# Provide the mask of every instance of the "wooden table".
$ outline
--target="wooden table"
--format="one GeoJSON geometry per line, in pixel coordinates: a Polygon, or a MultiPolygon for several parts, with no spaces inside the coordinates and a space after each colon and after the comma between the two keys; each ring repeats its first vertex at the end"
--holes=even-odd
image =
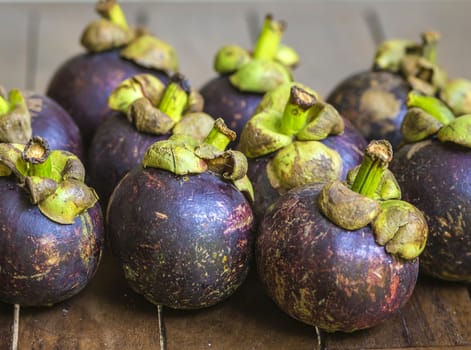
{"type": "MultiPolygon", "coordinates": [[[[123,5],[129,21],[146,25],[161,38],[173,44],[179,54],[181,70],[197,88],[215,75],[212,69],[212,58],[217,49],[225,43],[236,43],[250,48],[266,12],[287,21],[288,28],[283,41],[298,49],[302,62],[295,74],[296,80],[307,84],[325,95],[342,79],[352,73],[367,69],[371,63],[375,45],[384,38],[401,37],[419,40],[420,31],[435,29],[443,33],[439,49],[439,60],[448,70],[450,76],[471,78],[469,34],[471,30],[471,1],[427,1],[405,2],[373,1],[353,1],[206,3],[128,3],[123,5]]],[[[209,309],[191,312],[163,310],[168,350],[193,349],[388,349],[471,349],[471,303],[469,293],[465,285],[439,282],[421,276],[413,296],[406,306],[390,320],[372,329],[351,334],[322,334],[319,340],[315,330],[285,316],[264,294],[254,272],[245,284],[227,301],[209,309]]],[[[111,257],[106,254],[96,277],[84,291],[72,299],[49,308],[22,308],[19,335],[19,349],[159,349],[159,338],[156,308],[131,291],[121,277],[111,257]]],[[[0,85],[44,92],[52,73],[64,60],[82,51],[77,39],[85,24],[96,18],[91,4],[0,4],[0,85]]],[[[0,349],[9,349],[12,335],[11,330],[13,306],[0,303],[0,349]]]]}

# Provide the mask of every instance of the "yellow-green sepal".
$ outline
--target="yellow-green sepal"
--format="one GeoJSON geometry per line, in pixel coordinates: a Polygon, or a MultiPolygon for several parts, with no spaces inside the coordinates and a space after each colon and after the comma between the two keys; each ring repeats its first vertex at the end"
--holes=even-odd
{"type": "Polygon", "coordinates": [[[280,132],[279,127],[282,116],[282,110],[281,112],[274,110],[266,110],[254,115],[246,124],[241,134],[239,144],[239,149],[249,158],[254,158],[269,154],[286,146],[292,142],[293,138],[280,132]]]}
{"type": "Polygon", "coordinates": [[[471,81],[466,79],[461,78],[448,81],[443,87],[440,92],[440,98],[448,105],[455,115],[459,116],[467,114],[471,114],[471,81]]]}
{"type": "Polygon", "coordinates": [[[90,23],[83,32],[80,40],[81,44],[90,52],[101,52],[121,47],[131,42],[134,38],[134,32],[110,21],[106,19],[99,19],[90,23]]]}
{"type": "Polygon", "coordinates": [[[214,63],[213,65],[216,72],[220,74],[224,74],[231,73],[239,69],[243,65],[247,63],[252,59],[250,53],[245,49],[237,45],[226,45],[219,49],[215,56],[214,63]]]}
{"type": "Polygon", "coordinates": [[[287,67],[289,67],[292,69],[296,67],[299,63],[299,56],[297,52],[291,47],[287,45],[283,44],[279,44],[278,48],[275,55],[274,59],[280,63],[287,67]]]}
{"type": "Polygon", "coordinates": [[[450,142],[464,146],[471,149],[471,114],[467,114],[459,117],[452,121],[447,125],[440,129],[437,134],[438,139],[442,142],[450,142]]]}
{"type": "Polygon", "coordinates": [[[335,108],[331,105],[322,101],[318,101],[311,109],[307,123],[303,129],[295,135],[298,140],[315,141],[323,140],[330,135],[337,135],[343,133],[344,129],[344,123],[343,119],[335,108]]]}
{"type": "Polygon", "coordinates": [[[98,199],[96,192],[79,180],[70,179],[62,181],[58,184],[56,189],[53,193],[42,200],[38,203],[38,207],[41,212],[42,213],[51,220],[61,224],[70,224],[74,223],[76,217],[86,210],[94,206],[98,199]]]}
{"type": "Polygon", "coordinates": [[[157,38],[151,35],[142,35],[134,40],[125,47],[120,53],[121,57],[128,59],[143,67],[151,68],[169,72],[169,73],[178,71],[178,58],[176,52],[172,46],[164,41],[157,38]]]}
{"type": "Polygon", "coordinates": [[[237,71],[230,75],[229,79],[232,84],[240,90],[245,92],[262,93],[272,90],[282,84],[292,81],[292,76],[291,71],[280,63],[275,61],[259,59],[254,59],[240,67],[237,71]]]}
{"type": "Polygon", "coordinates": [[[0,142],[15,143],[25,144],[32,136],[31,116],[24,98],[19,89],[11,89],[8,96],[8,100],[4,99],[4,97],[0,95],[0,103],[2,107],[0,113],[0,142]]]}
{"type": "Polygon", "coordinates": [[[428,233],[428,227],[425,219],[422,213],[415,207],[409,203],[399,200],[389,200],[381,203],[381,208],[378,214],[371,223],[375,236],[376,242],[385,247],[386,251],[401,258],[409,260],[414,259],[419,256],[424,249],[426,244],[428,233]]]}

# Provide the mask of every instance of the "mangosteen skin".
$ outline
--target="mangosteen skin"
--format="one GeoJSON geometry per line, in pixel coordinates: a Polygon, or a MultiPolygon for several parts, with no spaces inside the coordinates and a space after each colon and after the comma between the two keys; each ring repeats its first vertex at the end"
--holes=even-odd
{"type": "Polygon", "coordinates": [[[243,195],[232,185],[209,173],[195,175],[179,176],[164,170],[152,168],[143,169],[139,165],[126,175],[117,186],[110,200],[107,215],[108,231],[112,252],[119,262],[130,285],[136,292],[143,295],[153,303],[179,309],[193,309],[211,306],[230,296],[241,284],[247,276],[253,247],[252,229],[253,217],[250,205],[243,195]]]}
{"type": "Polygon", "coordinates": [[[407,110],[406,102],[410,87],[406,80],[397,74],[386,71],[364,71],[356,74],[342,81],[328,96],[327,102],[333,105],[343,117],[349,120],[360,132],[368,141],[379,139],[387,139],[396,150],[402,138],[400,132],[400,127],[405,114],[407,110]]]}
{"type": "Polygon", "coordinates": [[[78,216],[73,224],[69,225],[58,224],[48,219],[39,211],[38,207],[30,203],[27,193],[17,185],[13,177],[0,178],[0,190],[2,194],[0,202],[0,301],[25,306],[38,306],[54,304],[67,299],[80,292],[94,276],[100,261],[104,239],[103,218],[99,204],[78,216]]]}
{"type": "MultiPolygon", "coordinates": [[[[337,151],[341,157],[343,165],[341,179],[342,180],[346,179],[348,171],[361,163],[363,155],[363,150],[367,147],[367,142],[363,137],[348,120],[344,119],[345,126],[344,131],[341,135],[330,136],[320,142],[337,151]]],[[[249,165],[247,174],[253,185],[254,189],[254,200],[253,209],[257,220],[261,220],[267,208],[277,200],[280,196],[280,192],[272,187],[268,178],[266,167],[269,161],[275,154],[270,155],[248,160],[249,165]]]]}
{"type": "Polygon", "coordinates": [[[327,219],[320,213],[318,205],[318,195],[322,188],[322,184],[314,184],[295,189],[282,196],[267,213],[262,221],[256,243],[256,259],[258,273],[266,291],[279,307],[295,319],[331,332],[337,331],[348,332],[371,327],[388,318],[404,305],[411,295],[415,286],[419,269],[418,259],[409,262],[397,259],[387,253],[384,248],[375,243],[373,232],[369,226],[356,231],[348,231],[338,227],[327,219]]]}
{"type": "Polygon", "coordinates": [[[120,57],[120,49],[115,49],[99,53],[88,53],[80,54],[71,58],[60,67],[53,76],[47,90],[47,95],[59,103],[73,118],[81,131],[85,150],[87,150],[96,128],[106,117],[110,110],[107,104],[107,100],[112,91],[124,80],[138,74],[149,73],[168,83],[168,75],[162,71],[147,69],[120,57]]]}
{"type": "Polygon", "coordinates": [[[233,86],[229,79],[229,75],[221,75],[206,83],[201,89],[200,92],[204,100],[204,112],[210,115],[214,118],[223,118],[227,126],[231,129],[236,132],[237,137],[236,141],[230,143],[229,148],[235,148],[238,143],[239,138],[245,125],[254,113],[263,96],[261,93],[256,93],[244,92],[233,86]]]}
{"type": "Polygon", "coordinates": [[[97,129],[91,143],[88,154],[88,165],[87,180],[91,187],[95,189],[99,196],[102,207],[106,208],[110,196],[119,181],[124,175],[141,162],[145,152],[149,146],[158,141],[169,138],[170,134],[160,135],[154,135],[138,132],[122,113],[112,111],[105,120],[97,129]]]}
{"type": "Polygon", "coordinates": [[[73,119],[70,116],[59,104],[47,96],[34,93],[32,93],[26,96],[27,103],[35,105],[35,109],[29,109],[32,117],[32,124],[33,136],[39,136],[47,140],[51,150],[65,150],[74,154],[83,161],[83,145],[80,131],[73,119]]]}
{"type": "Polygon", "coordinates": [[[415,206],[423,212],[429,227],[429,233],[426,246],[420,258],[421,266],[421,272],[442,280],[471,282],[471,149],[449,143],[442,143],[436,140],[427,140],[421,142],[404,146],[397,152],[390,166],[395,175],[402,190],[403,198],[415,206]]]}

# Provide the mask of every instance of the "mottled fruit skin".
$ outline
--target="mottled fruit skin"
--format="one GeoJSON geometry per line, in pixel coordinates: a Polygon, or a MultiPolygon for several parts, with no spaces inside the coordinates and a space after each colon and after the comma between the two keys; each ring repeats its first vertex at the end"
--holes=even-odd
{"type": "Polygon", "coordinates": [[[26,93],[24,94],[32,119],[32,124],[33,136],[40,136],[47,140],[50,148],[57,150],[65,150],[70,152],[83,159],[83,148],[81,135],[79,130],[73,119],[70,116],[62,107],[49,97],[35,93],[26,93]]]}
{"type": "Polygon", "coordinates": [[[243,92],[235,87],[231,84],[227,75],[221,75],[209,81],[201,88],[200,92],[204,100],[204,112],[210,115],[214,118],[223,118],[226,124],[231,129],[237,133],[237,139],[228,146],[231,148],[235,148],[238,142],[240,136],[245,125],[255,112],[256,108],[263,97],[262,93],[255,93],[243,92]]]}
{"type": "Polygon", "coordinates": [[[53,76],[46,93],[61,105],[71,116],[77,124],[82,134],[85,150],[87,150],[96,127],[104,120],[110,110],[107,104],[108,97],[118,84],[124,80],[138,74],[146,73],[153,74],[167,83],[169,77],[161,71],[146,69],[120,57],[119,50],[112,50],[100,53],[86,53],[75,56],[64,63],[53,76]]]}
{"type": "Polygon", "coordinates": [[[390,317],[407,302],[415,286],[419,268],[418,259],[408,262],[397,259],[387,253],[383,247],[376,244],[370,226],[356,231],[347,231],[336,226],[319,212],[317,201],[322,185],[317,184],[298,188],[282,196],[266,214],[260,228],[256,243],[256,257],[258,273],[268,294],[279,307],[295,319],[331,332],[337,331],[348,332],[371,327],[390,317]]]}
{"type": "Polygon", "coordinates": [[[13,177],[0,178],[0,190],[2,194],[0,202],[0,301],[25,306],[37,306],[54,304],[67,299],[79,293],[93,277],[98,267],[102,252],[104,239],[103,217],[99,204],[78,216],[72,225],[64,225],[53,222],[44,216],[35,205],[30,204],[28,194],[18,186],[13,177]]]}
{"type": "Polygon", "coordinates": [[[385,71],[366,71],[354,75],[341,82],[328,96],[327,102],[333,105],[343,117],[351,121],[353,125],[357,128],[368,141],[376,139],[387,139],[396,150],[401,140],[400,127],[405,114],[407,111],[406,101],[410,88],[406,80],[397,74],[385,71]]]}
{"type": "Polygon", "coordinates": [[[421,271],[436,278],[445,280],[471,282],[471,149],[449,143],[442,143],[436,140],[429,140],[403,146],[395,155],[390,168],[395,174],[401,187],[404,200],[408,201],[424,212],[429,228],[429,234],[425,249],[421,256],[421,271]]]}
{"type": "Polygon", "coordinates": [[[249,204],[243,195],[232,185],[209,173],[185,176],[178,176],[164,170],[151,168],[143,169],[138,166],[128,173],[117,186],[110,200],[107,217],[109,236],[113,253],[120,263],[127,281],[136,292],[142,294],[152,303],[179,309],[189,309],[202,308],[218,303],[232,294],[241,284],[247,275],[253,246],[252,230],[253,222],[253,215],[249,204]]]}
{"type": "MultiPolygon", "coordinates": [[[[345,179],[349,170],[355,167],[361,163],[363,152],[367,145],[366,141],[362,135],[356,130],[348,120],[344,120],[345,124],[344,134],[334,136],[330,136],[320,142],[335,150],[340,154],[343,164],[341,179],[345,179]]],[[[280,192],[272,187],[268,178],[267,173],[266,166],[269,161],[275,154],[270,155],[253,159],[249,159],[249,166],[248,175],[254,187],[254,201],[253,208],[257,220],[261,220],[268,206],[275,202],[280,196],[280,192]]]]}
{"type": "Polygon", "coordinates": [[[162,135],[154,135],[138,132],[122,113],[116,112],[111,112],[105,120],[97,129],[91,143],[88,154],[88,182],[98,193],[102,207],[106,208],[110,195],[122,177],[133,168],[137,165],[141,163],[143,156],[148,147],[159,140],[167,139],[170,134],[162,135]]]}

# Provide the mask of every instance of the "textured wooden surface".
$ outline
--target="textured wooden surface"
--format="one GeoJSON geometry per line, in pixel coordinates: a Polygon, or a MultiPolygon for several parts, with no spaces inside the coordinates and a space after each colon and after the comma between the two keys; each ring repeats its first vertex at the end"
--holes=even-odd
{"type": "MultiPolygon", "coordinates": [[[[268,12],[287,21],[288,28],[283,41],[299,50],[302,61],[295,74],[296,79],[326,94],[342,79],[351,73],[369,68],[376,43],[386,37],[405,37],[418,40],[421,31],[433,28],[442,32],[442,41],[439,48],[439,59],[453,76],[471,77],[469,62],[471,47],[469,42],[471,2],[459,1],[435,2],[397,2],[392,1],[269,3],[197,3],[127,4],[123,6],[131,23],[146,24],[155,34],[174,45],[180,57],[181,70],[197,88],[215,75],[212,69],[212,54],[224,44],[233,42],[250,48],[264,15],[268,12]]],[[[168,350],[191,349],[420,349],[471,349],[471,300],[466,286],[421,278],[411,300],[395,317],[372,329],[351,334],[322,334],[320,345],[315,330],[286,316],[264,295],[253,272],[246,283],[226,302],[205,310],[186,312],[163,309],[168,350]]],[[[89,286],[74,298],[49,308],[21,308],[19,349],[159,349],[157,309],[127,287],[109,256],[105,257],[97,275],[89,286]]],[[[34,4],[0,4],[0,84],[9,87],[29,88],[43,93],[54,70],[69,57],[82,51],[78,39],[83,26],[96,17],[90,4],[34,4]]],[[[13,307],[0,303],[0,350],[10,347],[13,307]]]]}

